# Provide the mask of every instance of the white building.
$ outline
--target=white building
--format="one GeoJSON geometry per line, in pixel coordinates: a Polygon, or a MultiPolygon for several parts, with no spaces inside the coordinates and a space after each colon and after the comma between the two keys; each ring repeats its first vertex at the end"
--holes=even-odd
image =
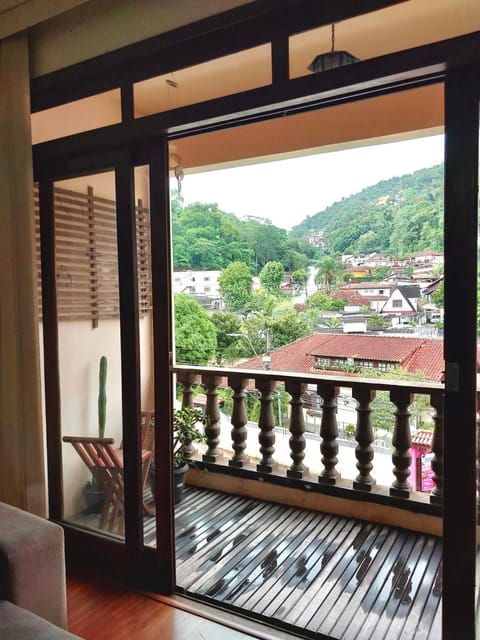
{"type": "Polygon", "coordinates": [[[223,309],[223,302],[219,285],[220,270],[202,271],[184,270],[186,271],[174,271],[173,286],[174,293],[183,293],[191,295],[195,297],[199,303],[208,308],[219,309],[223,309]]]}

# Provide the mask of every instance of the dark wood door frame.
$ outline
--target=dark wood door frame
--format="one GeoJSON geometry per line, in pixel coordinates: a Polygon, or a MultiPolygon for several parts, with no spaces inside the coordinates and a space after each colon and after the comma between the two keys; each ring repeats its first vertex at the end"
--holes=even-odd
{"type": "Polygon", "coordinates": [[[445,89],[445,340],[444,345],[446,373],[444,455],[444,542],[443,565],[443,638],[475,638],[476,500],[476,444],[477,292],[478,182],[480,73],[478,68],[467,68],[447,74],[445,89]]]}
{"type": "MultiPolygon", "coordinates": [[[[329,76],[281,80],[285,70],[285,50],[277,44],[278,60],[276,82],[272,86],[136,120],[132,120],[132,94],[127,85],[122,88],[124,123],[38,145],[33,149],[36,173],[46,181],[40,192],[48,203],[48,181],[64,173],[66,160],[77,154],[91,155],[97,149],[115,149],[122,143],[129,149],[147,142],[152,135],[160,136],[158,150],[150,156],[152,176],[161,176],[151,200],[161,215],[152,225],[152,241],[163,254],[163,269],[169,262],[169,243],[162,248],[160,240],[168,235],[168,186],[165,136],[185,136],[211,129],[233,126],[247,120],[277,117],[283,110],[310,109],[348,100],[354,100],[446,79],[445,215],[446,247],[446,311],[445,354],[447,365],[447,389],[445,407],[445,508],[444,637],[474,637],[471,633],[474,628],[474,535],[475,516],[473,512],[475,488],[474,460],[476,319],[476,254],[478,178],[478,71],[467,64],[479,59],[479,33],[444,42],[331,71],[329,76]],[[457,433],[461,415],[461,445],[457,433]],[[463,458],[459,465],[458,452],[461,446],[463,458]]],[[[164,567],[172,580],[174,570],[172,566],[173,549],[171,516],[167,524],[158,515],[159,535],[172,553],[164,567]]],[[[156,327],[156,355],[164,362],[171,349],[169,328],[156,327]]],[[[164,380],[163,390],[155,389],[156,404],[166,400],[171,381],[164,380]]],[[[162,478],[166,481],[166,468],[159,459],[162,478]]],[[[165,302],[164,293],[156,293],[159,301],[165,302]]],[[[158,288],[166,276],[164,272],[158,279],[158,288]]],[[[166,439],[166,430],[157,436],[166,439]]]]}
{"type": "MultiPolygon", "coordinates": [[[[152,247],[169,245],[168,214],[169,210],[168,193],[162,175],[168,176],[167,142],[161,139],[155,142],[155,150],[119,148],[90,155],[71,155],[66,163],[56,160],[36,166],[35,179],[39,181],[42,263],[42,288],[45,384],[50,518],[64,525],[67,544],[67,558],[84,566],[90,564],[107,572],[140,582],[148,572],[156,577],[155,589],[170,594],[174,586],[172,502],[171,474],[165,472],[170,441],[169,406],[172,397],[169,370],[169,323],[161,322],[159,312],[154,323],[155,370],[167,374],[155,376],[155,405],[163,408],[163,420],[158,422],[158,468],[162,469],[157,496],[161,496],[157,510],[159,538],[156,551],[144,549],[141,468],[140,410],[140,367],[134,189],[134,166],[140,162],[147,163],[151,160],[151,171],[154,176],[151,209],[153,222],[152,247]],[[122,399],[125,493],[125,544],[80,530],[63,521],[62,457],[58,333],[56,306],[55,230],[53,190],[54,181],[103,171],[115,171],[119,279],[122,399]],[[154,565],[159,571],[148,571],[154,565]]],[[[169,307],[169,257],[163,249],[154,258],[153,300],[156,308],[165,309],[169,307]]]]}

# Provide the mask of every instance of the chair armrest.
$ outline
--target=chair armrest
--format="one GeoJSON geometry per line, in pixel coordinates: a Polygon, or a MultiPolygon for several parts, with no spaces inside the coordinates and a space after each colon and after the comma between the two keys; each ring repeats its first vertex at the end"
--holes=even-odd
{"type": "Polygon", "coordinates": [[[66,591],[64,542],[63,531],[61,527],[49,521],[6,504],[0,502],[0,596],[65,629],[67,628],[66,591]]]}

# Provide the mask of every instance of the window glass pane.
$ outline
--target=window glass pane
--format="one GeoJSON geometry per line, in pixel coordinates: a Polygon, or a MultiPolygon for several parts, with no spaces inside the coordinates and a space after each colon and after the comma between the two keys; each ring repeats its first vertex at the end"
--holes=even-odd
{"type": "Polygon", "coordinates": [[[271,84],[271,49],[269,44],[260,46],[177,71],[140,82],[134,85],[134,94],[135,116],[139,117],[188,105],[264,86],[271,84]]]}
{"type": "MultiPolygon", "coordinates": [[[[346,51],[359,59],[364,60],[454,37],[480,29],[480,4],[475,0],[457,0],[453,3],[444,0],[436,2],[422,2],[422,0],[414,0],[340,22],[335,25],[335,51],[346,51]]],[[[327,25],[295,35],[290,38],[290,78],[299,77],[309,74],[308,66],[317,55],[330,52],[332,47],[331,26],[327,25]]]]}
{"type": "Polygon", "coordinates": [[[121,122],[120,90],[114,90],[35,113],[31,115],[32,137],[33,144],[43,142],[121,122]]]}
{"type": "Polygon", "coordinates": [[[109,172],[55,183],[55,247],[59,350],[61,417],[63,454],[64,518],[80,526],[98,530],[105,534],[122,538],[124,534],[121,359],[117,243],[115,188],[115,173],[109,172]]]}

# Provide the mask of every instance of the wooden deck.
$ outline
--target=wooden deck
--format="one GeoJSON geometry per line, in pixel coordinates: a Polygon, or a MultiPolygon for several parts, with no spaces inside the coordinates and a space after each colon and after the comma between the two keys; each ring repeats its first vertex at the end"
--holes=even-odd
{"type": "MultiPolygon", "coordinates": [[[[183,502],[176,507],[177,586],[179,591],[208,603],[230,608],[297,634],[318,639],[324,638],[367,640],[439,640],[441,636],[441,539],[404,530],[218,492],[188,487],[183,502]]],[[[155,547],[155,519],[146,517],[144,521],[145,544],[155,547]]],[[[96,529],[99,516],[80,515],[76,523],[96,529]]]]}
{"type": "Polygon", "coordinates": [[[328,637],[340,639],[425,639],[438,640],[441,636],[441,539],[413,532],[210,491],[188,488],[184,501],[176,508],[177,584],[180,590],[208,602],[231,606],[295,632],[317,638],[328,637]]]}

